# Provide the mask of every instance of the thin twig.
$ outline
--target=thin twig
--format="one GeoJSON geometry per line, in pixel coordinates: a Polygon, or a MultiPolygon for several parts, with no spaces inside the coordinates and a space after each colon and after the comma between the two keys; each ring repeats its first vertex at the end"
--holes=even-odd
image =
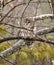
{"type": "Polygon", "coordinates": [[[0,58],[4,59],[4,60],[13,65],[13,63],[7,59],[1,56],[0,57],[0,58]]]}
{"type": "Polygon", "coordinates": [[[15,0],[12,0],[10,1],[5,4],[4,5],[4,1],[3,4],[2,2],[3,8],[10,3],[14,1],[15,0]]]}
{"type": "Polygon", "coordinates": [[[6,15],[1,19],[0,23],[1,22],[7,17],[5,16],[8,16],[9,13],[13,10],[17,7],[26,3],[21,3],[19,4],[18,4],[11,9],[10,9],[8,13],[7,11],[7,14],[4,14],[6,15]]]}
{"type": "MultiPolygon", "coordinates": [[[[23,11],[23,12],[21,16],[21,21],[20,21],[22,24],[22,19],[25,12],[27,8],[32,0],[29,0],[29,1],[24,10],[23,11]]],[[[20,25],[21,25],[21,24],[20,23],[20,25]]]]}
{"type": "Polygon", "coordinates": [[[54,46],[54,41],[44,39],[33,37],[34,38],[26,37],[28,38],[22,37],[6,37],[8,38],[0,39],[0,43],[7,41],[16,40],[16,39],[20,40],[20,39],[24,40],[33,41],[38,41],[45,42],[51,44],[53,44],[54,46]]]}
{"type": "Polygon", "coordinates": [[[5,23],[0,23],[0,25],[5,24],[3,25],[8,25],[15,28],[22,29],[29,31],[33,31],[24,27],[19,27],[11,24],[5,23]]]}

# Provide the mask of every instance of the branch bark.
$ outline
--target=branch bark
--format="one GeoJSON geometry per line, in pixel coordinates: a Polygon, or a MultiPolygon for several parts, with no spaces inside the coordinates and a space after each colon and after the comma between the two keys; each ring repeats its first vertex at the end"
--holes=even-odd
{"type": "Polygon", "coordinates": [[[15,0],[12,0],[10,1],[5,4],[4,5],[4,0],[3,3],[3,7],[4,7],[8,4],[14,1],[15,0]]]}
{"type": "Polygon", "coordinates": [[[9,13],[17,7],[26,3],[21,3],[19,4],[18,4],[8,11],[6,15],[5,13],[5,16],[1,19],[0,23],[1,22],[7,17],[9,13]]]}
{"type": "Polygon", "coordinates": [[[24,19],[31,21],[30,20],[32,19],[33,21],[40,20],[48,18],[53,18],[53,14],[43,14],[41,15],[32,17],[28,17],[24,19]]]}
{"type": "MultiPolygon", "coordinates": [[[[38,41],[45,42],[49,43],[54,44],[54,41],[47,40],[35,37],[32,38],[28,37],[27,38],[23,37],[6,37],[8,38],[0,39],[0,43],[7,41],[19,39],[18,40],[20,39],[32,41],[38,41]]],[[[54,27],[50,28],[47,28],[37,31],[35,35],[38,36],[36,35],[41,35],[50,33],[54,33],[54,27]]]]}
{"type": "MultiPolygon", "coordinates": [[[[26,40],[33,41],[37,41],[46,42],[54,45],[54,41],[46,40],[47,39],[43,39],[40,37],[38,38],[34,37],[36,38],[31,38],[19,37],[7,37],[9,38],[0,39],[0,43],[11,40],[22,39],[20,40],[15,44],[11,47],[4,51],[0,53],[0,56],[5,57],[14,53],[19,49],[20,49],[20,48],[23,44],[25,39],[26,40]]],[[[35,35],[41,35],[50,33],[54,33],[54,27],[50,28],[48,28],[37,31],[35,35]]],[[[44,19],[49,17],[53,17],[53,14],[43,14],[45,15],[41,15],[34,17],[30,17],[28,18],[33,18],[35,20],[43,19],[44,17],[44,19]]],[[[3,20],[14,8],[18,6],[19,5],[16,6],[13,8],[5,15],[3,19],[0,20],[3,21],[3,20]]],[[[20,5],[24,4],[22,3],[23,4],[18,4],[20,5]]]]}
{"type": "Polygon", "coordinates": [[[36,35],[42,35],[50,33],[54,33],[54,27],[50,27],[52,28],[48,28],[42,29],[36,32],[36,35]]]}
{"type": "Polygon", "coordinates": [[[18,42],[11,47],[4,51],[0,53],[1,58],[2,57],[5,57],[14,53],[15,52],[23,45],[24,41],[25,40],[19,40],[18,42]]]}
{"type": "Polygon", "coordinates": [[[16,26],[12,24],[4,23],[1,22],[0,25],[5,24],[3,25],[8,25],[12,27],[25,30],[29,31],[33,31],[30,29],[26,29],[28,28],[16,26]]]}
{"type": "MultiPolygon", "coordinates": [[[[1,57],[7,57],[7,56],[12,54],[16,52],[16,51],[20,49],[24,42],[24,40],[19,40],[18,42],[13,45],[13,46],[2,52],[0,54],[1,57]]],[[[39,40],[47,42],[50,42],[51,43],[49,39],[49,41],[45,40],[39,38],[39,40]]],[[[54,46],[54,41],[53,44],[54,46]]]]}
{"type": "MultiPolygon", "coordinates": [[[[36,38],[30,38],[18,37],[8,37],[10,38],[5,38],[0,40],[0,43],[3,42],[10,40],[22,39],[18,41],[18,42],[8,49],[0,53],[0,56],[4,57],[11,54],[15,52],[23,45],[24,41],[24,40],[35,41],[48,42],[46,43],[53,44],[54,46],[54,41],[47,40],[45,39],[40,38],[42,37],[36,38]]],[[[51,28],[50,28],[38,31],[36,34],[39,35],[41,34],[42,31],[42,34],[45,34],[49,33],[54,32],[54,27],[53,27],[51,28]],[[44,32],[45,32],[46,33],[44,33],[44,32]]]]}
{"type": "MultiPolygon", "coordinates": [[[[24,42],[24,40],[20,40],[11,47],[4,51],[0,53],[0,57],[7,57],[7,56],[12,54],[16,52],[16,51],[20,49],[24,42]]],[[[47,40],[46,40],[39,38],[39,40],[47,42],[50,42],[51,45],[50,39],[49,41],[47,40]]],[[[54,41],[53,44],[54,46],[54,41]]]]}

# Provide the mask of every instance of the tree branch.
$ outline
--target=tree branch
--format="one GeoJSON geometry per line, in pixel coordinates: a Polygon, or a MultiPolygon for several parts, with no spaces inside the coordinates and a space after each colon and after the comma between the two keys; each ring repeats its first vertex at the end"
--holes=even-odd
{"type": "Polygon", "coordinates": [[[54,27],[50,27],[52,28],[48,28],[42,29],[36,32],[35,30],[36,34],[37,35],[42,35],[50,33],[54,33],[54,27]]]}
{"type": "Polygon", "coordinates": [[[0,58],[13,65],[13,63],[9,60],[4,57],[0,56],[0,58]]]}
{"type": "MultiPolygon", "coordinates": [[[[29,38],[31,37],[24,38],[26,37],[6,37],[8,38],[0,39],[0,43],[11,40],[21,39],[25,40],[34,41],[38,41],[45,42],[49,43],[54,44],[54,41],[52,42],[48,40],[36,38],[37,37],[29,38]]],[[[37,31],[35,35],[38,36],[36,35],[41,35],[45,34],[52,33],[54,32],[54,27],[50,28],[47,28],[37,31]]]]}
{"type": "Polygon", "coordinates": [[[11,9],[10,8],[9,12],[8,11],[6,15],[5,13],[5,16],[1,19],[0,23],[1,22],[5,19],[8,14],[17,7],[26,3],[21,3],[19,4],[18,4],[11,9]]]}
{"type": "MultiPolygon", "coordinates": [[[[19,40],[18,42],[13,45],[13,46],[2,52],[0,54],[1,57],[5,57],[14,53],[18,50],[19,50],[22,45],[23,45],[24,41],[25,40],[19,40]]],[[[54,46],[54,42],[51,42],[49,41],[51,40],[47,41],[49,40],[44,40],[40,38],[38,39],[44,42],[45,41],[46,42],[50,42],[50,44],[53,43],[54,46]]]]}
{"type": "Polygon", "coordinates": [[[14,1],[15,0],[12,0],[10,1],[5,4],[4,3],[3,1],[2,5],[3,3],[3,7],[4,7],[8,4],[14,1]]]}
{"type": "MultiPolygon", "coordinates": [[[[41,42],[45,42],[50,44],[53,44],[54,45],[54,41],[43,39],[41,37],[38,37],[39,38],[9,37],[9,38],[5,38],[0,40],[0,44],[1,42],[9,41],[9,40],[23,39],[18,41],[20,41],[13,45],[13,46],[6,50],[0,53],[0,56],[2,56],[3,57],[4,56],[4,57],[13,53],[16,52],[23,44],[24,43],[24,40],[28,40],[28,41],[41,41],[41,42]]],[[[39,33],[39,35],[41,34],[41,31],[43,32],[42,34],[44,33],[45,35],[46,33],[54,32],[54,27],[50,28],[50,29],[48,28],[48,29],[42,30],[35,34],[38,34],[39,33]],[[45,31],[48,31],[48,32],[45,32],[45,31]],[[44,32],[45,32],[45,33],[44,32]]]]}
{"type": "Polygon", "coordinates": [[[33,31],[24,27],[20,27],[10,24],[6,23],[2,23],[1,21],[0,25],[5,24],[3,25],[8,25],[15,28],[22,29],[29,31],[33,31]]]}
{"type": "Polygon", "coordinates": [[[53,44],[54,46],[54,41],[44,39],[38,38],[32,37],[34,38],[26,37],[28,38],[22,37],[7,37],[9,38],[0,39],[0,43],[7,41],[14,40],[18,39],[18,40],[22,39],[23,40],[34,41],[38,41],[45,42],[51,44],[53,44]]]}
{"type": "Polygon", "coordinates": [[[32,17],[28,17],[24,19],[26,20],[26,19],[30,21],[32,18],[33,21],[40,20],[48,18],[54,18],[53,15],[54,14],[44,14],[36,16],[32,17]]]}
{"type": "Polygon", "coordinates": [[[25,40],[19,40],[18,42],[11,47],[4,51],[0,53],[0,56],[3,57],[7,57],[7,56],[12,54],[18,50],[18,48],[19,50],[22,45],[23,45],[24,41],[25,40]]]}

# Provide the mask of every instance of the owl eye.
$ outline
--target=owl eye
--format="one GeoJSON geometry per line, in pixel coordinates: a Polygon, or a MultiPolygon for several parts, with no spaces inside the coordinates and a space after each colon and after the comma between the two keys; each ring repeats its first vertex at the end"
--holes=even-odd
{"type": "Polygon", "coordinates": [[[26,22],[29,23],[30,23],[30,20],[26,19],[26,22]]]}
{"type": "Polygon", "coordinates": [[[30,21],[29,21],[26,23],[30,23],[30,21]]]}

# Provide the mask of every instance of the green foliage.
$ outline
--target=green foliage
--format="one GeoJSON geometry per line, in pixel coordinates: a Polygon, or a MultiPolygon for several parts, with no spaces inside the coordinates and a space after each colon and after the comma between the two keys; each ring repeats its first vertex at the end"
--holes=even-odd
{"type": "MultiPolygon", "coordinates": [[[[1,52],[9,48],[10,47],[8,43],[7,42],[3,42],[5,43],[0,44],[0,52],[1,52]]],[[[0,59],[0,64],[3,65],[8,65],[7,61],[6,61],[1,58],[0,59]]]]}
{"type": "MultiPolygon", "coordinates": [[[[51,45],[44,43],[40,43],[40,44],[37,48],[36,46],[36,42],[34,45],[34,43],[29,47],[25,45],[26,46],[22,47],[20,51],[18,51],[18,53],[16,52],[15,54],[13,54],[7,57],[9,60],[15,60],[16,58],[16,54],[17,53],[17,61],[18,60],[20,64],[18,65],[29,65],[37,61],[43,60],[45,57],[46,59],[53,58],[54,60],[54,46],[52,45],[51,45]]],[[[10,47],[8,43],[6,42],[1,44],[0,45],[0,52],[5,50],[10,47]]],[[[4,60],[5,64],[7,63],[5,62],[4,60]]],[[[2,60],[1,62],[3,62],[2,60]]]]}
{"type": "Polygon", "coordinates": [[[53,34],[48,34],[47,37],[47,39],[52,40],[54,40],[54,34],[52,33],[53,34]]]}
{"type": "Polygon", "coordinates": [[[41,60],[42,58],[42,57],[41,53],[37,51],[38,52],[33,52],[33,57],[34,55],[33,59],[37,61],[41,60]]]}
{"type": "MultiPolygon", "coordinates": [[[[23,47],[21,49],[18,54],[18,56],[17,60],[19,60],[20,65],[29,65],[37,61],[43,60],[43,58],[46,58],[47,59],[51,57],[53,60],[54,58],[54,46],[50,45],[46,43],[39,42],[35,42],[29,47],[26,46],[26,45],[23,47]]],[[[0,44],[0,52],[1,52],[9,48],[10,46],[7,42],[3,42],[5,43],[0,44]]],[[[6,35],[7,34],[6,30],[4,26],[0,26],[0,34],[6,35]]],[[[15,53],[7,57],[5,57],[12,61],[13,60],[17,59],[16,58],[16,54],[15,53]]],[[[53,40],[54,38],[54,36],[50,35],[49,36],[48,34],[47,39],[53,40]]],[[[4,65],[2,64],[7,65],[8,65],[6,61],[0,59],[0,61],[3,63],[0,65],[4,65]]],[[[17,53],[17,52],[16,51],[16,53],[17,53]]]]}
{"type": "Polygon", "coordinates": [[[0,61],[0,65],[8,65],[7,61],[6,61],[2,59],[0,61]]]}
{"type": "Polygon", "coordinates": [[[5,50],[11,46],[6,42],[5,42],[1,44],[0,45],[0,52],[5,50]]]}
{"type": "Polygon", "coordinates": [[[54,48],[48,44],[41,44],[39,48],[38,47],[39,51],[43,54],[43,57],[46,57],[48,59],[50,57],[54,58],[54,48]]]}
{"type": "Polygon", "coordinates": [[[28,55],[24,52],[20,52],[19,55],[19,60],[21,65],[29,65],[30,63],[28,57],[28,55]]]}
{"type": "Polygon", "coordinates": [[[44,43],[40,43],[40,47],[39,45],[37,49],[35,46],[28,47],[26,46],[21,48],[20,52],[19,50],[18,60],[20,61],[21,65],[27,65],[25,64],[30,65],[28,64],[33,63],[37,61],[43,60],[44,58],[49,59],[50,58],[54,58],[54,47],[51,46],[51,45],[44,43]]]}
{"type": "Polygon", "coordinates": [[[0,27],[0,34],[4,34],[5,35],[7,33],[5,28],[2,24],[0,27]]]}

